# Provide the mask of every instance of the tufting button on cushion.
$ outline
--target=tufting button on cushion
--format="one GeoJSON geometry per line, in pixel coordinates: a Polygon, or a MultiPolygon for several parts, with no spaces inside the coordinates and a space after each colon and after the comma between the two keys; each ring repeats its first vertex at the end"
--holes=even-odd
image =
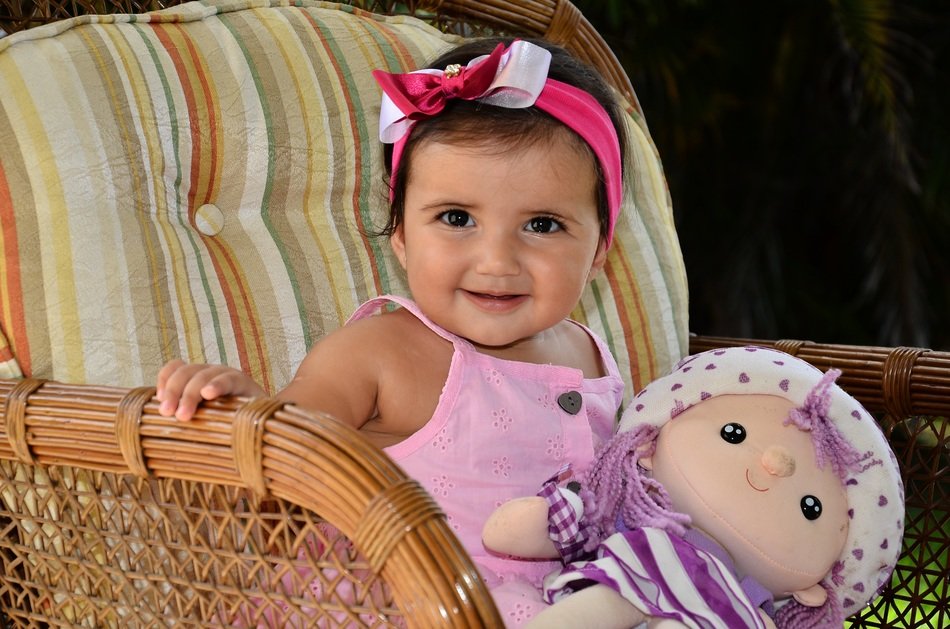
{"type": "Polygon", "coordinates": [[[203,234],[209,236],[215,236],[221,231],[224,225],[224,216],[221,210],[215,204],[204,204],[198,208],[195,214],[195,224],[198,230],[203,234]]]}

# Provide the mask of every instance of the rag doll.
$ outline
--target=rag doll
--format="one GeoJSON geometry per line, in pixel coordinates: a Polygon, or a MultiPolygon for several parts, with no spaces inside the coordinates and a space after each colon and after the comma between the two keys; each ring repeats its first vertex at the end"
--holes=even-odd
{"type": "Polygon", "coordinates": [[[615,436],[602,447],[593,465],[583,476],[565,484],[562,478],[549,481],[538,496],[521,498],[502,504],[484,525],[484,544],[492,551],[526,558],[563,557],[564,567],[545,578],[544,597],[551,604],[528,627],[633,627],[638,625],[704,627],[841,627],[844,618],[859,610],[884,586],[898,558],[903,527],[903,489],[896,460],[875,421],[855,399],[834,384],[838,370],[823,373],[789,354],[761,347],[741,347],[706,352],[684,359],[673,372],[642,389],[624,413],[615,436]]]}

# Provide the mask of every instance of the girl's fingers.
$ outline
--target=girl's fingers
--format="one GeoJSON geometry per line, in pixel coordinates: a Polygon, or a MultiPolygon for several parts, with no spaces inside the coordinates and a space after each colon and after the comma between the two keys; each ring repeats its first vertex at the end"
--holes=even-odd
{"type": "Polygon", "coordinates": [[[185,421],[190,420],[202,400],[209,400],[232,392],[225,389],[220,389],[212,385],[216,379],[233,370],[223,366],[209,366],[203,365],[194,372],[187,371],[190,376],[181,391],[175,415],[178,420],[185,421]]]}
{"type": "Polygon", "coordinates": [[[244,373],[238,370],[220,365],[188,364],[176,359],[166,364],[159,373],[157,387],[161,393],[157,396],[161,403],[158,411],[165,416],[174,416],[183,422],[192,418],[202,400],[211,400],[226,395],[239,395],[256,396],[265,394],[260,386],[244,373]]]}
{"type": "Polygon", "coordinates": [[[245,373],[236,369],[222,365],[190,365],[182,363],[169,368],[162,391],[161,404],[158,411],[167,417],[173,415],[183,422],[192,418],[202,400],[211,400],[226,395],[238,395],[255,396],[264,395],[264,390],[245,373]]]}
{"type": "Polygon", "coordinates": [[[202,398],[207,400],[214,399],[223,395],[234,394],[240,394],[239,388],[235,382],[238,373],[230,369],[216,373],[204,383],[199,393],[202,398]]]}
{"type": "Polygon", "coordinates": [[[196,407],[200,397],[196,392],[216,374],[207,372],[221,368],[202,364],[188,364],[177,361],[177,364],[169,363],[163,370],[167,369],[162,387],[161,403],[159,411],[162,415],[169,416],[174,414],[179,416],[186,415],[189,419],[194,410],[186,411],[189,406],[196,407]]]}
{"type": "Polygon", "coordinates": [[[163,397],[166,383],[173,373],[186,364],[185,362],[179,359],[175,359],[168,362],[161,368],[158,374],[156,382],[156,398],[161,401],[163,397]]]}

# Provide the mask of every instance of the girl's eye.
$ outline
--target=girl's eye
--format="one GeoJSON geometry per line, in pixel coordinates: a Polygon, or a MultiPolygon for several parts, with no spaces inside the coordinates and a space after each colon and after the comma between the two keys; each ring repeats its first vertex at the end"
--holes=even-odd
{"type": "Polygon", "coordinates": [[[441,221],[453,227],[462,227],[471,226],[473,222],[468,212],[461,210],[450,210],[442,213],[439,217],[441,221]]]}
{"type": "Polygon", "coordinates": [[[745,429],[740,423],[732,422],[723,426],[720,432],[722,439],[731,444],[738,444],[745,440],[747,434],[745,429]]]}
{"type": "Polygon", "coordinates": [[[530,219],[526,226],[526,230],[537,233],[550,233],[562,230],[564,226],[554,218],[545,216],[541,216],[530,219]]]}
{"type": "Polygon", "coordinates": [[[817,497],[810,495],[805,495],[800,502],[800,507],[805,518],[809,520],[815,520],[820,517],[822,510],[822,506],[820,501],[817,497]]]}

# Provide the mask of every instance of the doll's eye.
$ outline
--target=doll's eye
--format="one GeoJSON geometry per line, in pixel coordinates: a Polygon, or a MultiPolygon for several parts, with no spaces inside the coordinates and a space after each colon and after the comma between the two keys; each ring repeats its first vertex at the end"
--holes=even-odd
{"type": "Polygon", "coordinates": [[[738,444],[745,440],[747,434],[745,428],[739,423],[732,422],[723,426],[720,432],[722,439],[731,444],[738,444]]]}
{"type": "Polygon", "coordinates": [[[815,520],[819,518],[822,512],[822,506],[820,501],[817,497],[810,495],[806,495],[801,499],[800,504],[802,512],[806,519],[811,520],[815,520]]]}

